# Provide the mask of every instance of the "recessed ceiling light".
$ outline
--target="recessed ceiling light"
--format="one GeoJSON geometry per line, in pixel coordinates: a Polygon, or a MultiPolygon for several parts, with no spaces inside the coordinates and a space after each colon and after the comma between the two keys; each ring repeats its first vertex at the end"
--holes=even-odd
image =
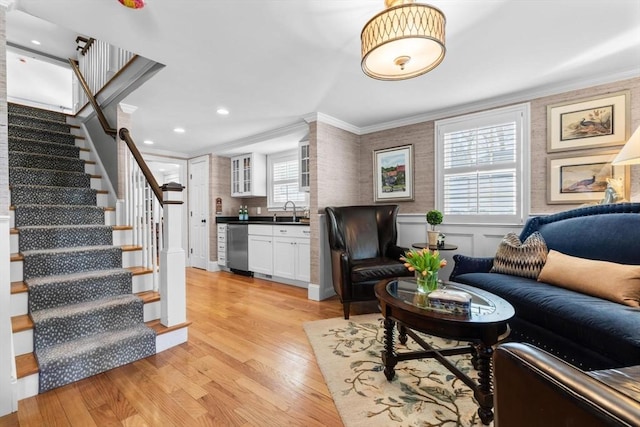
{"type": "Polygon", "coordinates": [[[146,144],[150,145],[154,144],[154,142],[150,140],[144,140],[143,143],[146,144]]]}
{"type": "Polygon", "coordinates": [[[41,45],[41,42],[37,40],[33,39],[35,40],[31,40],[31,43],[37,45],[41,45]]]}
{"type": "Polygon", "coordinates": [[[222,108],[218,108],[216,112],[220,115],[227,115],[229,114],[229,110],[225,109],[227,108],[220,107],[222,108]]]}
{"type": "Polygon", "coordinates": [[[183,128],[177,127],[172,130],[176,133],[185,133],[185,129],[183,128]]]}

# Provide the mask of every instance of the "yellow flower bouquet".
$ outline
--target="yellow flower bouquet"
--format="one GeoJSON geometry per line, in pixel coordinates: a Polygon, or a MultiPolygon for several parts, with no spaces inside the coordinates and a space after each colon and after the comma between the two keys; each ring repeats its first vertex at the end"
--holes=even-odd
{"type": "Polygon", "coordinates": [[[424,293],[428,293],[437,289],[438,285],[438,270],[447,265],[446,259],[440,259],[439,250],[432,251],[427,248],[419,250],[412,249],[405,252],[404,256],[399,259],[404,262],[404,266],[410,271],[415,272],[418,292],[424,293]]]}

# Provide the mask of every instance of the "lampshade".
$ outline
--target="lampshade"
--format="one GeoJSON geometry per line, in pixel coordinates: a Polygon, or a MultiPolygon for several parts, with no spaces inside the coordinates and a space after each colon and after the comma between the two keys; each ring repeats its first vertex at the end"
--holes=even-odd
{"type": "Polygon", "coordinates": [[[445,16],[439,9],[429,5],[416,3],[412,0],[385,0],[387,9],[371,18],[362,30],[361,37],[362,68],[365,74],[373,78],[383,80],[399,80],[412,78],[423,74],[433,69],[442,62],[445,54],[445,16]]]}
{"type": "Polygon", "coordinates": [[[614,165],[621,165],[640,164],[640,127],[638,127],[615,158],[612,163],[614,165]]]}

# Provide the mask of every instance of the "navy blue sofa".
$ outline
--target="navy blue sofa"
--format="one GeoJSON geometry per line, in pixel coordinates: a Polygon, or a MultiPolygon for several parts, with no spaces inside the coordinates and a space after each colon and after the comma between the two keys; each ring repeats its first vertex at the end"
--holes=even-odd
{"type": "MultiPolygon", "coordinates": [[[[635,308],[526,278],[489,272],[493,264],[493,258],[474,258],[461,255],[454,255],[455,265],[449,280],[480,288],[502,297],[514,306],[517,315],[510,323],[512,331],[509,340],[530,343],[551,353],[584,370],[604,369],[640,365],[640,308],[635,308]]],[[[540,232],[545,240],[548,248],[576,257],[627,264],[640,265],[640,203],[620,203],[616,204],[589,206],[541,217],[535,217],[528,220],[519,236],[522,242],[535,231],[540,232]]],[[[616,283],[602,283],[601,286],[616,286],[616,283]]]]}

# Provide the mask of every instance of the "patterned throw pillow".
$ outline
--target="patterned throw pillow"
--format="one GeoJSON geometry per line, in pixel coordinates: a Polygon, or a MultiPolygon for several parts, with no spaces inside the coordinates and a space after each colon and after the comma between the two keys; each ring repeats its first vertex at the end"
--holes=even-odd
{"type": "Polygon", "coordinates": [[[495,273],[499,273],[530,278],[536,280],[546,261],[548,250],[545,242],[542,236],[539,232],[534,232],[522,243],[516,233],[508,233],[502,240],[498,247],[491,272],[495,273]]]}

